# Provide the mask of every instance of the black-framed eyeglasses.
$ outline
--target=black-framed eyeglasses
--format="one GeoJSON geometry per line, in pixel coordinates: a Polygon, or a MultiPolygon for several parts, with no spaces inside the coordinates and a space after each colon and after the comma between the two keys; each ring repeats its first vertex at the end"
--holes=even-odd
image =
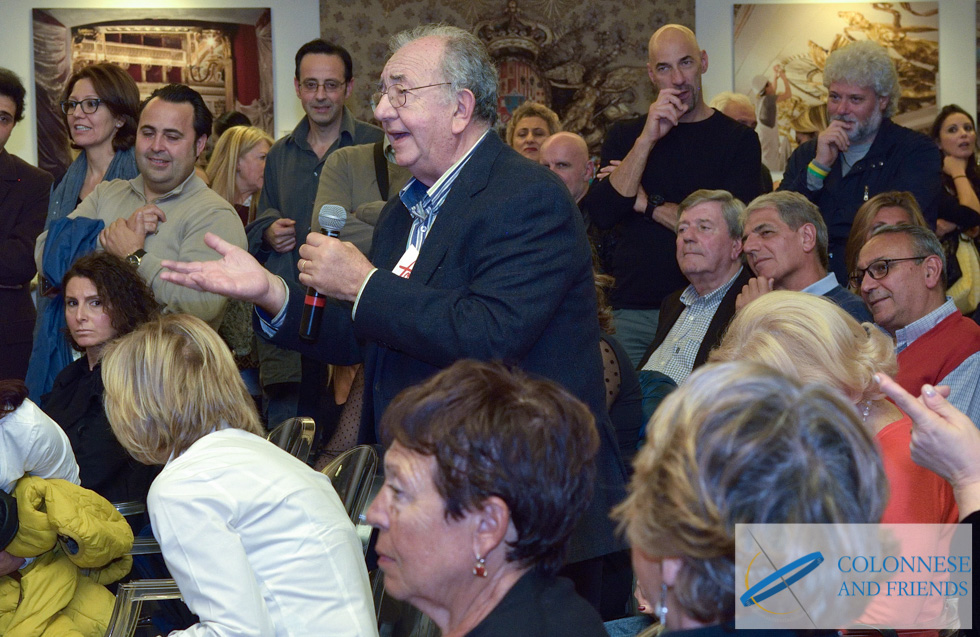
{"type": "Polygon", "coordinates": [[[377,108],[383,96],[387,95],[392,107],[396,109],[405,106],[408,94],[415,91],[427,88],[452,84],[449,82],[442,82],[433,84],[410,88],[406,88],[399,84],[395,84],[385,89],[380,87],[378,91],[373,94],[371,98],[371,102],[372,108],[377,108]]]}
{"type": "Polygon", "coordinates": [[[873,262],[864,269],[856,269],[852,274],[850,278],[851,285],[855,288],[860,287],[864,279],[865,274],[870,275],[873,280],[880,280],[888,275],[892,263],[907,261],[916,261],[920,262],[930,255],[923,255],[903,258],[885,259],[880,259],[873,262]]]}
{"type": "Polygon", "coordinates": [[[78,101],[72,100],[61,101],[60,105],[62,110],[67,116],[73,113],[77,107],[81,106],[81,111],[86,114],[92,114],[98,109],[102,101],[100,98],[89,98],[78,101]]]}
{"type": "Polygon", "coordinates": [[[313,79],[308,79],[301,82],[300,83],[301,90],[306,93],[315,94],[319,89],[322,86],[327,93],[336,93],[345,87],[348,81],[339,82],[332,80],[327,80],[321,83],[313,79]]]}

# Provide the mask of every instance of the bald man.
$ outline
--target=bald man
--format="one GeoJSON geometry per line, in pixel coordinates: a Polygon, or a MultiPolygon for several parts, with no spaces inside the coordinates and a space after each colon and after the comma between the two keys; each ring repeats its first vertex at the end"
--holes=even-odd
{"type": "Polygon", "coordinates": [[[636,365],[655,336],[660,304],[672,292],[688,285],[673,256],[678,203],[698,189],[725,189],[742,201],[750,201],[760,194],[761,149],[756,133],[705,104],[701,78],[708,67],[708,54],[700,48],[693,31],[681,25],[666,25],[654,33],[649,42],[648,76],[658,96],[644,116],[619,122],[609,132],[602,149],[601,165],[622,160],[608,178],[592,185],[584,200],[596,227],[613,235],[603,242],[612,247],[602,256],[606,270],[618,279],[610,297],[616,319],[617,336],[636,365]]]}
{"type": "Polygon", "coordinates": [[[567,187],[576,203],[580,202],[588,190],[593,174],[593,166],[586,141],[579,134],[568,132],[559,132],[547,138],[542,145],[539,152],[539,163],[545,166],[560,177],[567,187]]]}

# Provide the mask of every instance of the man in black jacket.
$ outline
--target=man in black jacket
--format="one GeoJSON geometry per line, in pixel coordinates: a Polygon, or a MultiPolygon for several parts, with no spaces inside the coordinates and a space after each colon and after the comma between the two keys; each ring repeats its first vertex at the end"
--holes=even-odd
{"type": "Polygon", "coordinates": [[[723,190],[698,190],[681,202],[677,226],[676,255],[678,265],[691,284],[667,297],[663,303],[656,337],[640,368],[665,373],[680,385],[695,368],[704,363],[710,350],[718,344],[735,311],[735,299],[753,273],[742,265],[742,202],[723,190]]]}
{"type": "Polygon", "coordinates": [[[900,89],[894,64],[884,48],[872,41],[860,41],[835,51],[828,57],[823,78],[829,91],[827,107],[830,124],[817,138],[802,145],[790,157],[780,189],[795,191],[805,196],[820,208],[829,231],[829,249],[830,269],[840,281],[846,281],[850,273],[845,272],[844,249],[856,211],[865,201],[882,192],[896,190],[913,192],[928,223],[935,228],[941,184],[941,155],[936,145],[925,135],[895,124],[890,118],[897,111],[900,89]]]}

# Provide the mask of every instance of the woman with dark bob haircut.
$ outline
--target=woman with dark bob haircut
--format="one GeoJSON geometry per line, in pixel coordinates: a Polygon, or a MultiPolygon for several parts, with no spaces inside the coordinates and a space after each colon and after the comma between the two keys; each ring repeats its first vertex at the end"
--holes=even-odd
{"type": "Polygon", "coordinates": [[[73,348],[85,355],[62,370],[55,379],[51,392],[42,397],[41,408],[66,431],[80,469],[81,485],[98,493],[110,501],[143,501],[156,471],[134,461],[113,436],[103,407],[103,386],[100,367],[100,355],[106,343],[130,332],[157,315],[158,306],[150,290],[134,268],[121,259],[105,252],[97,252],[78,258],[65,275],[65,314],[68,338],[73,348]]]}
{"type": "Polygon", "coordinates": [[[497,364],[461,360],[424,383],[399,393],[381,420],[381,436],[386,448],[384,486],[367,513],[367,521],[379,530],[376,546],[388,593],[417,607],[438,625],[443,635],[500,636],[606,636],[597,612],[574,592],[571,582],[554,577],[564,560],[569,537],[590,500],[599,440],[593,417],[587,407],[552,381],[533,379],[497,364]]]}

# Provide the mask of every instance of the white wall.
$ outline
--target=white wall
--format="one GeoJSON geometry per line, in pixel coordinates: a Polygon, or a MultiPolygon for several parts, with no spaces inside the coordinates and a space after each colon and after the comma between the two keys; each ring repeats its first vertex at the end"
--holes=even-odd
{"type": "Polygon", "coordinates": [[[25,119],[16,125],[6,147],[8,151],[36,165],[36,130],[34,114],[33,43],[31,20],[33,8],[51,9],[58,8],[74,9],[87,8],[111,9],[116,8],[222,8],[271,7],[275,104],[275,129],[278,136],[290,131],[304,114],[293,87],[294,57],[296,50],[304,43],[319,36],[319,0],[0,0],[0,20],[3,24],[3,53],[0,57],[0,66],[5,66],[20,75],[28,90],[25,119]]]}
{"type": "MultiPolygon", "coordinates": [[[[939,59],[938,106],[955,103],[972,112],[976,101],[976,0],[940,0],[939,35],[940,50],[939,59]]],[[[703,77],[704,95],[711,96],[720,92],[733,90],[732,81],[734,72],[733,49],[733,4],[839,4],[839,0],[697,0],[695,14],[696,32],[699,41],[709,54],[709,70],[703,77]]]]}

